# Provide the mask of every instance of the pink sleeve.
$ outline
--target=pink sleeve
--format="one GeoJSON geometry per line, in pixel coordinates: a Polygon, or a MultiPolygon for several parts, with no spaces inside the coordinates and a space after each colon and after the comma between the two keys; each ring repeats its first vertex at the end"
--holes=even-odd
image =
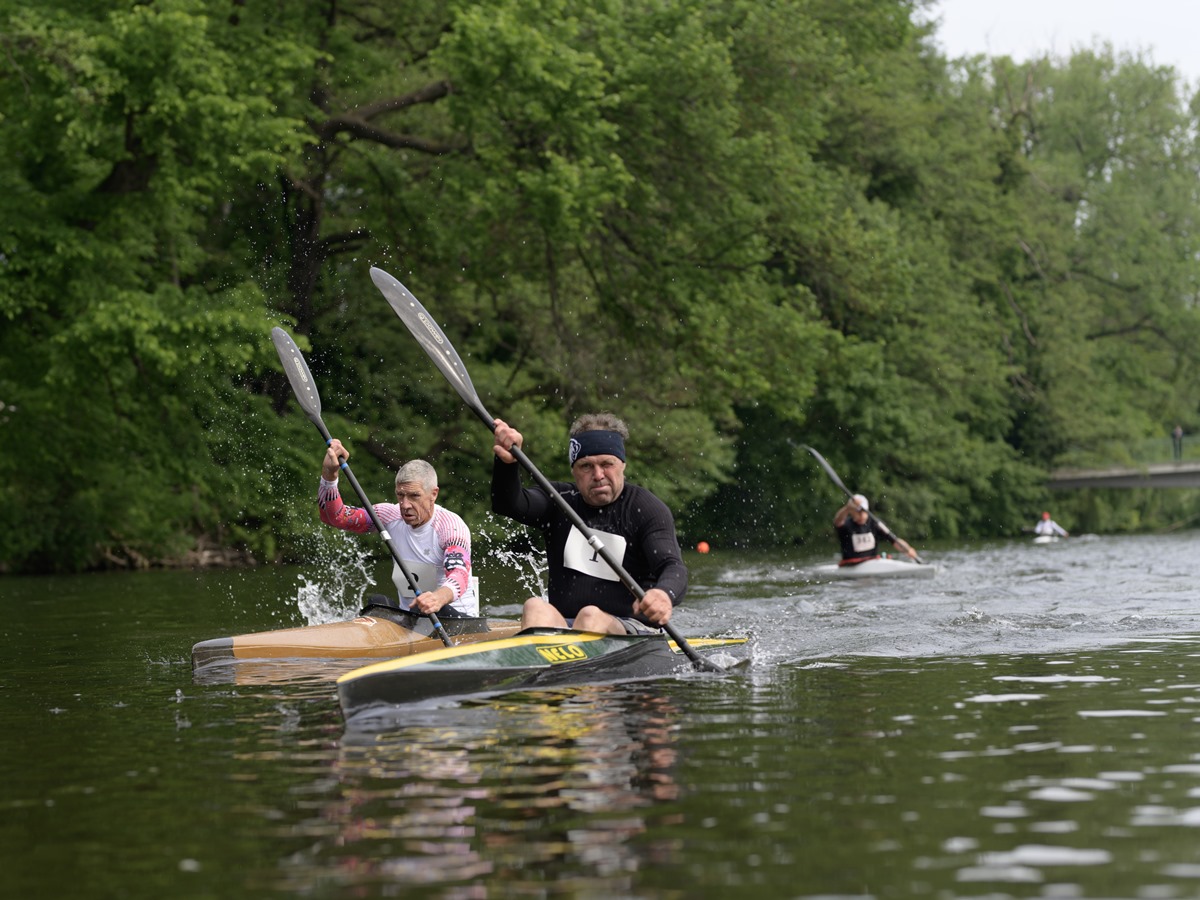
{"type": "MultiPolygon", "coordinates": [[[[341,499],[337,482],[329,482],[321,478],[318,491],[318,503],[320,511],[320,521],[339,529],[361,534],[376,530],[367,511],[363,508],[346,506],[341,499]]],[[[396,517],[387,515],[390,511],[383,509],[393,504],[375,504],[375,511],[385,526],[396,517]]]]}
{"type": "Polygon", "coordinates": [[[469,590],[471,571],[471,539],[470,532],[464,521],[456,514],[437,506],[432,522],[444,555],[443,564],[446,573],[442,585],[450,586],[455,594],[455,599],[461,598],[469,590]]]}

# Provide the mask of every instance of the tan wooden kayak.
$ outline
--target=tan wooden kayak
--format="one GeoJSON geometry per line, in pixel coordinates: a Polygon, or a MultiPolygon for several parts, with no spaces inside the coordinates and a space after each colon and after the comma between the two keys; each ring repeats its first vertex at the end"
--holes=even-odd
{"type": "MultiPolygon", "coordinates": [[[[360,615],[350,620],[209,639],[195,644],[192,649],[193,669],[197,671],[214,666],[226,666],[252,660],[392,658],[405,656],[443,647],[429,619],[388,606],[372,605],[363,609],[360,615]]],[[[447,618],[440,621],[455,644],[472,643],[510,636],[520,629],[518,620],[479,618],[447,618]]]]}

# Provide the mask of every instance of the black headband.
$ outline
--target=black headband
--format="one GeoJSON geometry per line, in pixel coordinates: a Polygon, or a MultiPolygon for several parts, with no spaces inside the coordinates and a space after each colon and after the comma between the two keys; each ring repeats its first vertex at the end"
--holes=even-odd
{"type": "Polygon", "coordinates": [[[579,433],[570,439],[569,448],[569,462],[573,466],[574,462],[583,457],[602,455],[612,455],[625,462],[625,450],[622,436],[618,432],[603,430],[594,430],[579,433]]]}

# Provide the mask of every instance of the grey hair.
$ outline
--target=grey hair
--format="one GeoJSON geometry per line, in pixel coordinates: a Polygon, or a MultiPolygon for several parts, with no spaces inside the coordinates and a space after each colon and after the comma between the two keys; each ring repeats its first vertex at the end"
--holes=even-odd
{"type": "Polygon", "coordinates": [[[604,412],[585,414],[577,418],[569,428],[569,437],[573,437],[581,433],[589,431],[612,431],[618,433],[624,441],[629,439],[629,431],[627,425],[618,417],[611,413],[604,412]]]}
{"type": "Polygon", "coordinates": [[[436,471],[432,465],[424,460],[416,459],[404,463],[396,473],[396,485],[409,482],[419,483],[425,490],[431,490],[438,487],[438,480],[436,471]]]}

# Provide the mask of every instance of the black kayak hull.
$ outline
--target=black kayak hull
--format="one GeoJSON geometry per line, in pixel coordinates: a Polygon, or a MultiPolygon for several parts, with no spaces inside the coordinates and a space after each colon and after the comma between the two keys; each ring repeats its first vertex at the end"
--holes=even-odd
{"type": "MultiPolygon", "coordinates": [[[[415,656],[366,666],[339,677],[337,686],[340,705],[347,723],[386,708],[445,698],[486,695],[533,688],[638,680],[673,675],[695,669],[693,663],[666,635],[605,635],[545,628],[524,630],[513,636],[482,644],[437,650],[415,656]]],[[[708,657],[719,652],[733,656],[743,654],[746,638],[689,640],[695,652],[708,657]]]]}

